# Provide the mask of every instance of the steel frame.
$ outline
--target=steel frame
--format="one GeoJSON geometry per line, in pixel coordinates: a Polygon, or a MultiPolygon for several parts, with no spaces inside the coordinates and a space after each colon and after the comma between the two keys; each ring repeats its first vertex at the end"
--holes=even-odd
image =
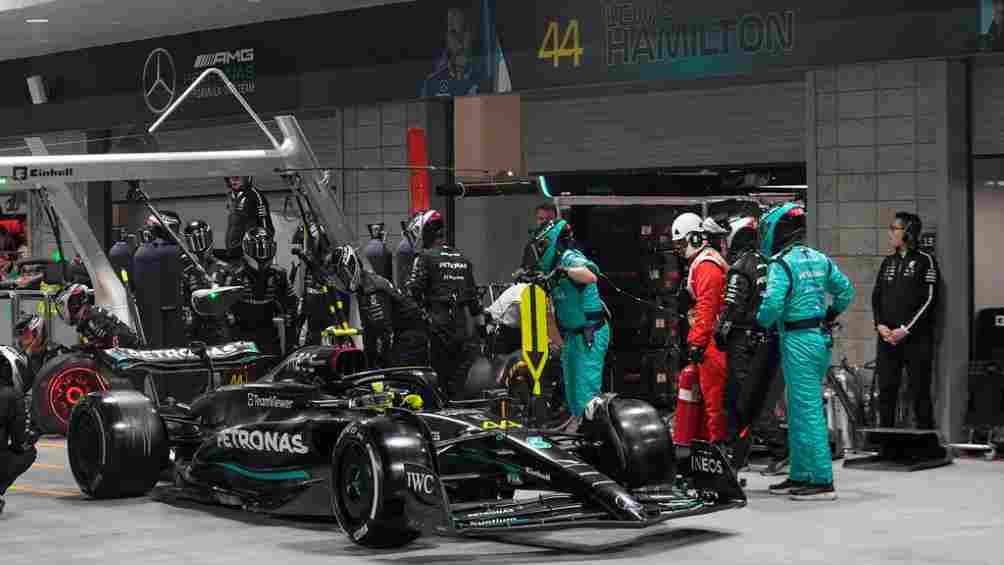
{"type": "Polygon", "coordinates": [[[68,184],[104,181],[138,181],[277,174],[278,170],[314,170],[283,175],[293,190],[307,199],[329,235],[339,242],[355,241],[353,231],[346,223],[334,188],[329,185],[329,174],[321,169],[315,154],[295,117],[291,115],[278,115],[274,120],[281,134],[281,141],[276,139],[221,70],[213,68],[203,72],[148,130],[151,135],[188,97],[196,86],[211,76],[219,77],[271,141],[272,149],[222,151],[165,152],[50,155],[40,138],[26,138],[32,156],[0,157],[0,182],[7,191],[46,189],[70,239],[84,262],[94,284],[95,301],[135,329],[140,324],[130,313],[125,286],[116,274],[80,207],[73,198],[68,184]]]}

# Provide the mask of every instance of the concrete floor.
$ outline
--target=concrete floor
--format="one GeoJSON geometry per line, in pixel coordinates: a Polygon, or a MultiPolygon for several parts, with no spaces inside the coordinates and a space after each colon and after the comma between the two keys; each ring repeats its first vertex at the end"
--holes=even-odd
{"type": "Polygon", "coordinates": [[[682,520],[642,532],[578,530],[533,535],[534,548],[484,541],[421,539],[405,551],[369,552],[350,544],[333,523],[273,519],[209,506],[172,506],[147,499],[106,502],[86,500],[76,491],[61,440],[42,440],[38,462],[8,494],[6,512],[0,516],[0,563],[7,565],[62,563],[89,565],[170,563],[207,565],[224,564],[294,563],[298,565],[352,563],[475,565],[519,565],[535,563],[646,563],[699,564],[811,563],[868,565],[873,563],[948,564],[1001,564],[1004,558],[1004,463],[957,459],[952,466],[909,474],[843,469],[839,461],[835,469],[839,502],[799,503],[766,494],[766,485],[778,479],[748,473],[749,508],[682,520]]]}

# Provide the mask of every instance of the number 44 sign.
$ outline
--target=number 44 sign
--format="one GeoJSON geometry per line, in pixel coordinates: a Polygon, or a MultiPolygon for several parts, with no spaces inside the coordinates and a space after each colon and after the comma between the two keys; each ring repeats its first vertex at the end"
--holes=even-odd
{"type": "Polygon", "coordinates": [[[555,20],[549,21],[547,25],[544,38],[538,51],[538,59],[546,60],[551,59],[555,68],[559,67],[562,59],[566,57],[572,57],[573,67],[579,67],[584,51],[581,41],[579,19],[571,19],[565,27],[562,34],[561,23],[555,20]]]}

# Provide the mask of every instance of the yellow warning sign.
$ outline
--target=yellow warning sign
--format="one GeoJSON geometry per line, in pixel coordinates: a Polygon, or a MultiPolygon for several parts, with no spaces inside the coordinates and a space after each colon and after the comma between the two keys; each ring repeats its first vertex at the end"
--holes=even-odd
{"type": "Polygon", "coordinates": [[[522,339],[522,358],[528,367],[534,382],[533,393],[536,397],[541,395],[540,378],[548,357],[547,300],[544,289],[538,285],[528,285],[521,293],[520,311],[522,339]]]}

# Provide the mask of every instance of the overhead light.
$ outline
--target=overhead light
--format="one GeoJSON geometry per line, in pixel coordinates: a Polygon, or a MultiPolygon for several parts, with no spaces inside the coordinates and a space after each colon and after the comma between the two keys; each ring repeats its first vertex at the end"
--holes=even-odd
{"type": "Polygon", "coordinates": [[[49,19],[43,18],[29,18],[24,21],[29,24],[45,24],[49,23],[49,19]]]}

